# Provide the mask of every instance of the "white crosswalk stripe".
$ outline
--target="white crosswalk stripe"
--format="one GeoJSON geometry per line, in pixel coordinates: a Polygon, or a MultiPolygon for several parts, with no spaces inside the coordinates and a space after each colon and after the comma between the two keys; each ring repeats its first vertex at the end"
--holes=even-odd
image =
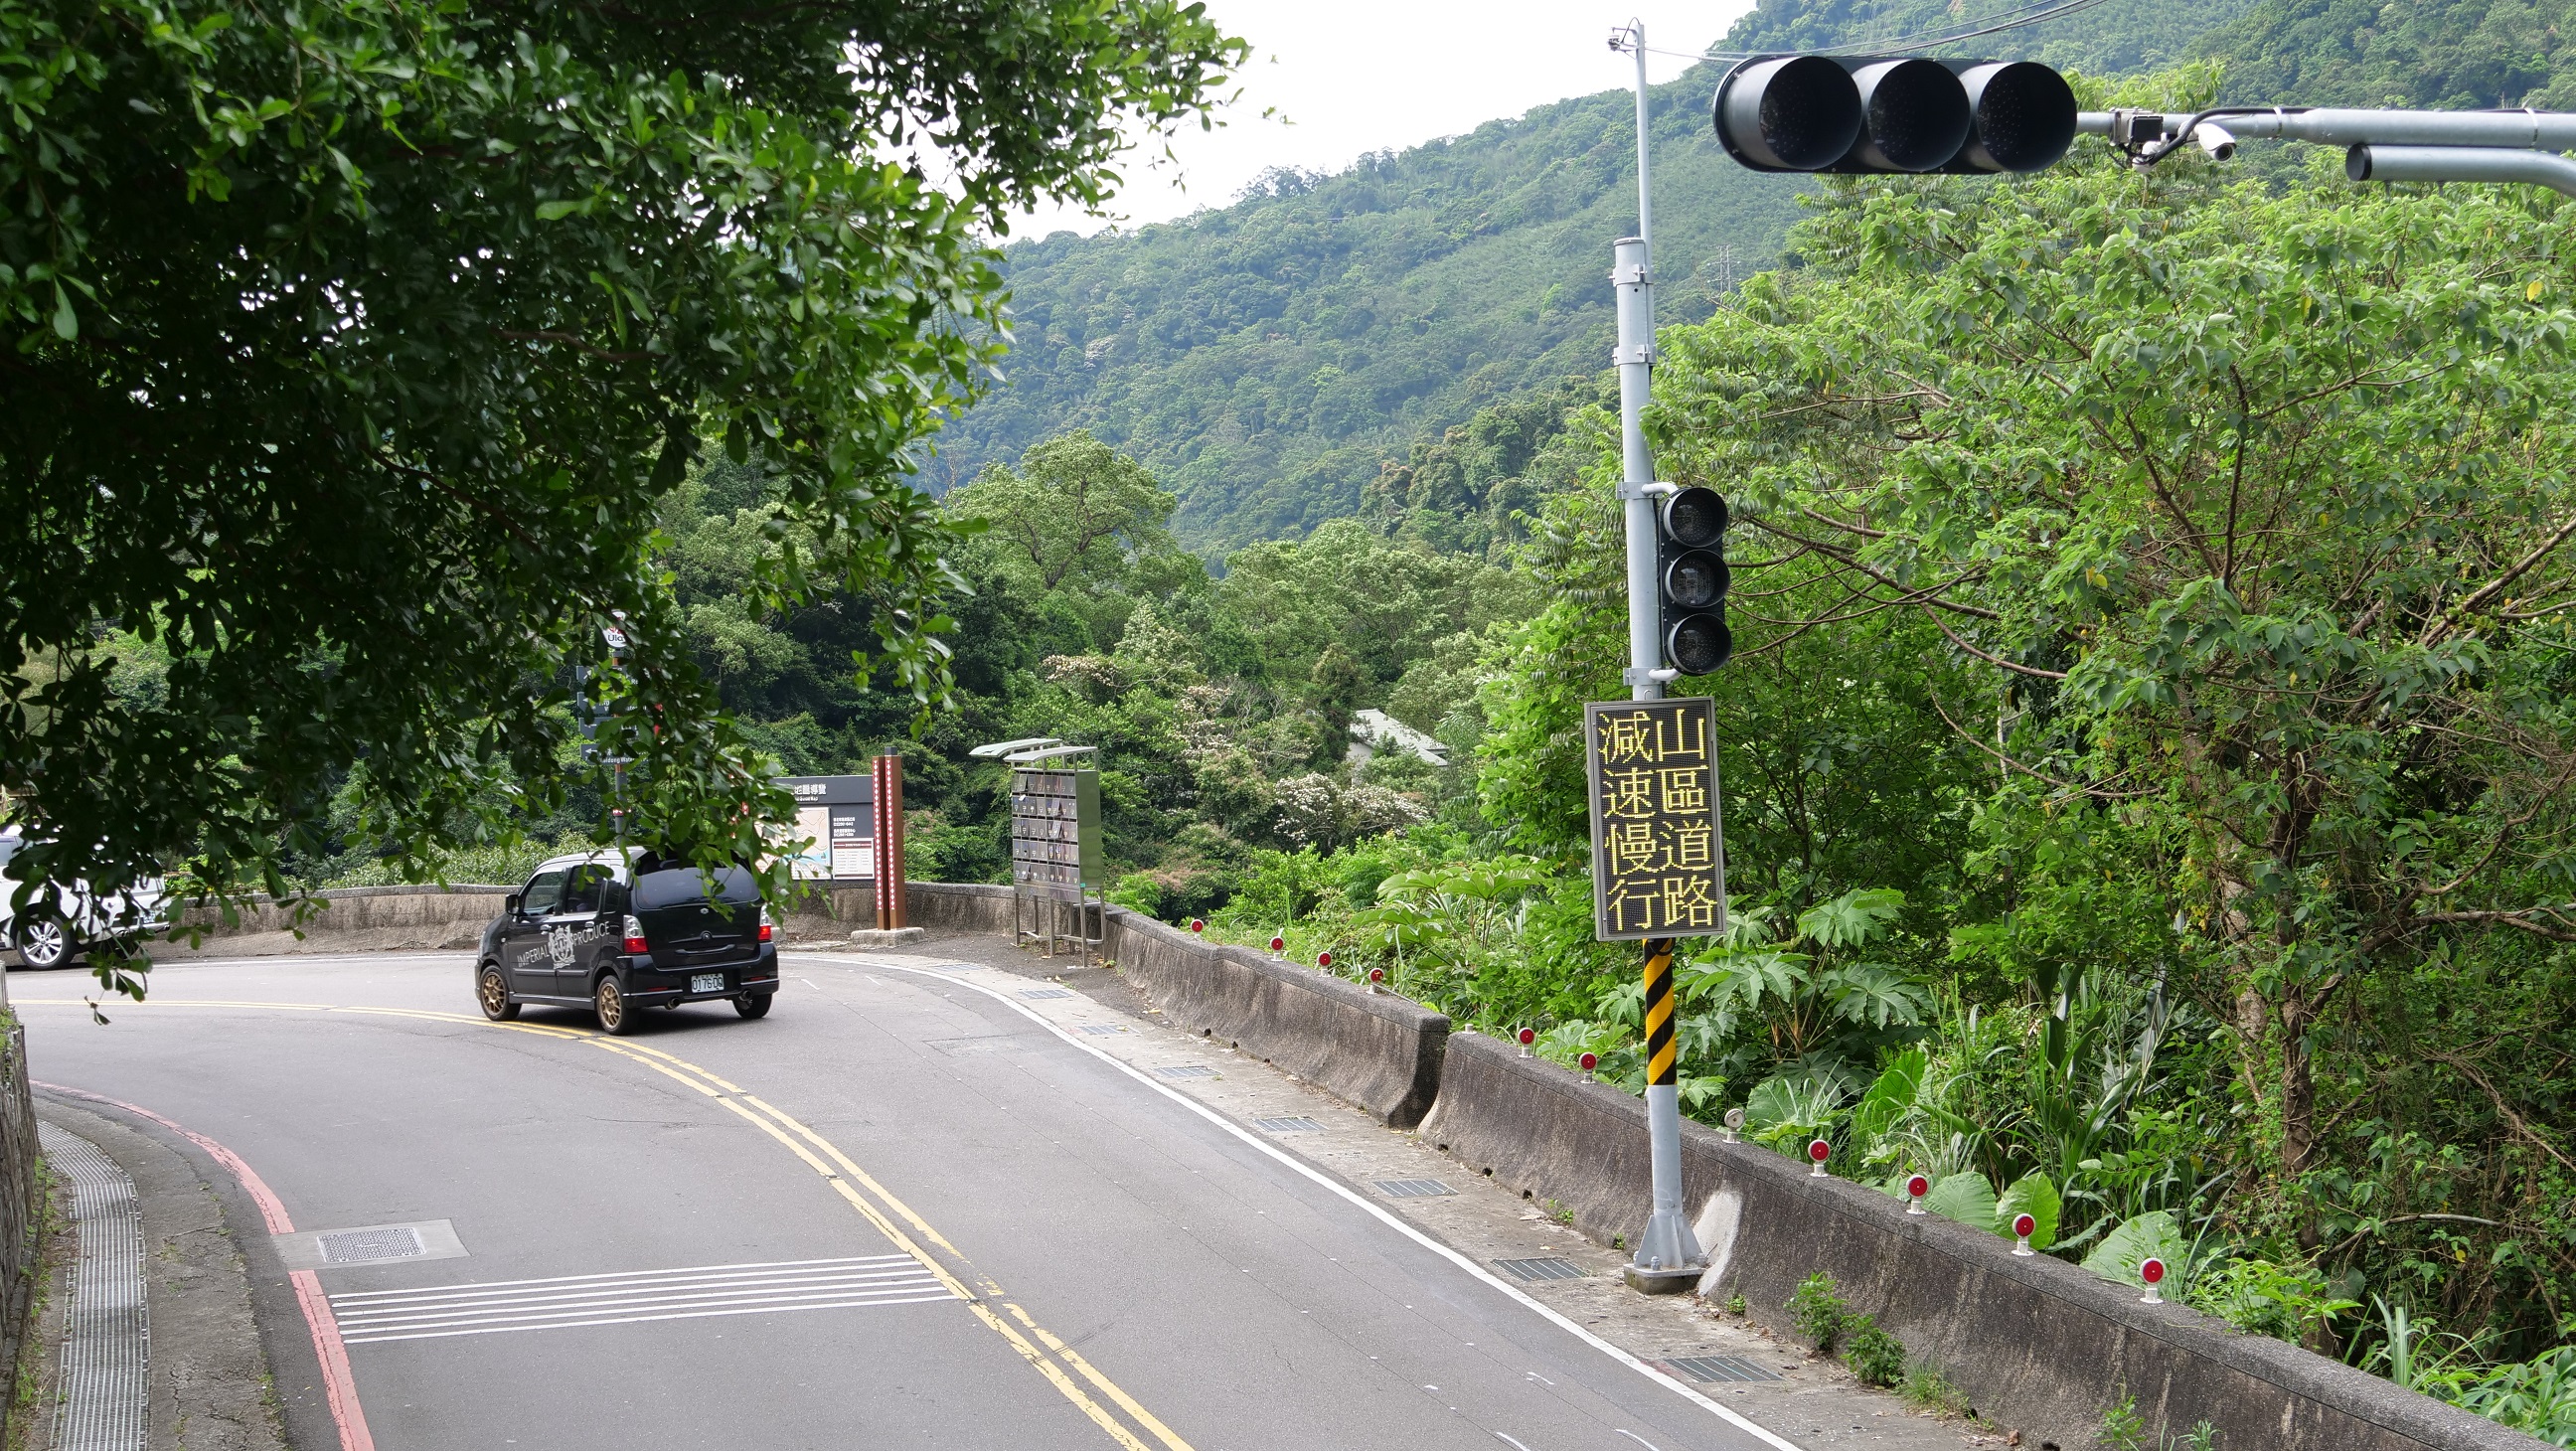
{"type": "Polygon", "coordinates": [[[339,1294],[330,1297],[345,1343],[352,1345],[432,1338],[694,1318],[936,1302],[956,1298],[928,1269],[907,1255],[709,1266],[339,1294]]]}

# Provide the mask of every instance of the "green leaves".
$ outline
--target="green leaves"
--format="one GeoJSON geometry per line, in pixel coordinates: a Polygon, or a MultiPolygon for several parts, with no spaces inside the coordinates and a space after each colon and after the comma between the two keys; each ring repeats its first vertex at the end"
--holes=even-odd
{"type": "Polygon", "coordinates": [[[184,861],[211,894],[285,890],[288,865],[336,849],[349,822],[401,864],[581,806],[610,835],[602,782],[566,760],[567,701],[613,610],[634,642],[612,678],[602,744],[626,757],[629,818],[709,861],[762,854],[761,828],[788,810],[762,754],[723,709],[656,558],[660,503],[679,489],[702,434],[763,473],[781,544],[745,582],[737,618],[840,595],[864,621],[866,682],[922,712],[950,691],[949,556],[964,542],[911,474],[936,428],[977,396],[1007,330],[975,214],[1046,196],[1099,196],[1127,117],[1166,125],[1202,105],[1241,49],[1195,11],[985,0],[932,12],[920,5],[606,17],[401,0],[174,20],[152,5],[113,0],[75,30],[30,7],[0,7],[0,305],[26,406],[0,409],[0,621],[0,783],[11,818],[56,843],[21,860],[38,875],[111,890],[184,861]],[[916,143],[905,118],[937,115],[965,206],[887,153],[916,143]],[[156,692],[117,692],[103,639],[120,626],[168,656],[156,692]],[[114,798],[81,783],[151,782],[114,798]]]}
{"type": "Polygon", "coordinates": [[[2107,1233],[2081,1263],[2084,1270],[2125,1285],[2139,1285],[2139,1268],[2146,1258],[2162,1260],[2174,1278],[2168,1282],[2167,1293],[2176,1293],[2185,1276],[2188,1242],[2173,1214],[2158,1209],[2129,1219],[2107,1233]]]}
{"type": "Polygon", "coordinates": [[[1797,920],[1798,935],[1827,948],[1838,949],[1862,945],[1877,937],[1904,908],[1904,894],[1893,889],[1865,888],[1847,892],[1800,914],[1797,920]]]}
{"type": "Polygon", "coordinates": [[[1993,1226],[1998,1233],[2011,1238],[2017,1216],[2028,1213],[2036,1224],[2029,1241],[2035,1250],[2045,1251],[2055,1242],[2062,1205],[2057,1187],[2045,1174],[2033,1172],[2014,1182],[1997,1198],[1993,1226]]]}
{"type": "Polygon", "coordinates": [[[1991,1182],[1982,1174],[1971,1170],[1941,1175],[1923,1201],[1926,1210],[1980,1230],[1991,1232],[1996,1228],[1998,1201],[1991,1182]]]}

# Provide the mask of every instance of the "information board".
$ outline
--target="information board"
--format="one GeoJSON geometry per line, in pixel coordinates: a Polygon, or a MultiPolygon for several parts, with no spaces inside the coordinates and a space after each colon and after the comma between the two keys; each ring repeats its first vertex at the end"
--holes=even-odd
{"type": "Polygon", "coordinates": [[[1104,887],[1105,864],[1097,771],[1022,768],[1014,770],[1012,786],[1012,851],[1014,884],[1044,898],[1077,903],[1104,887]]]}
{"type": "Polygon", "coordinates": [[[1721,934],[1726,930],[1722,827],[1715,753],[1713,701],[1706,698],[1588,703],[1585,715],[1597,936],[1600,941],[1721,934]]]}
{"type": "Polygon", "coordinates": [[[793,878],[811,881],[866,881],[874,876],[870,777],[846,776],[784,776],[777,781],[791,792],[798,804],[797,824],[790,839],[805,844],[790,857],[793,878]]]}

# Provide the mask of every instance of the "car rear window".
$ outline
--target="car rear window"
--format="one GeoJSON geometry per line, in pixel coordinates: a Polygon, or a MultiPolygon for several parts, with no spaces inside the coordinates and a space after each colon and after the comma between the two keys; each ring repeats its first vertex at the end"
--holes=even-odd
{"type": "MultiPolygon", "coordinates": [[[[688,902],[708,900],[708,875],[691,866],[646,872],[636,879],[633,898],[636,911],[646,911],[688,902]]],[[[728,866],[711,873],[717,888],[712,899],[729,903],[750,903],[759,900],[758,885],[751,872],[739,866],[728,866]]]]}

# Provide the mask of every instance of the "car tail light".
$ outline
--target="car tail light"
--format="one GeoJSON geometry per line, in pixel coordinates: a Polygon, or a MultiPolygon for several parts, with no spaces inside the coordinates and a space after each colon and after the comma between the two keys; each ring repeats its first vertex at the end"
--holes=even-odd
{"type": "Polygon", "coordinates": [[[774,929],[764,906],[760,910],[760,918],[758,932],[758,941],[765,943],[772,941],[774,929]]]}
{"type": "Polygon", "coordinates": [[[623,950],[630,954],[643,954],[649,950],[645,937],[643,925],[637,916],[626,915],[623,924],[623,950]]]}

